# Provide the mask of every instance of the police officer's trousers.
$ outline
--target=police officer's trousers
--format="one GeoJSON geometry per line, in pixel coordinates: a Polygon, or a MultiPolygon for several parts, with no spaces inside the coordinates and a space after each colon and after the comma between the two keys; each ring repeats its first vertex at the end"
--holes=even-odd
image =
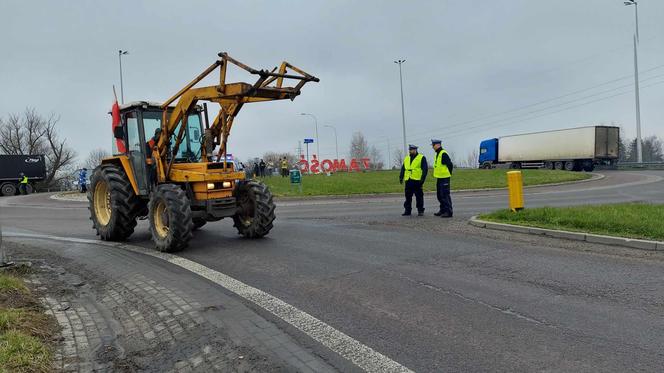
{"type": "Polygon", "coordinates": [[[436,178],[437,198],[439,202],[440,206],[440,212],[444,214],[448,214],[451,216],[453,212],[452,202],[450,192],[450,178],[436,178]]]}
{"type": "Polygon", "coordinates": [[[405,212],[411,212],[412,208],[412,198],[414,193],[416,200],[416,207],[419,212],[424,212],[424,199],[421,181],[413,180],[407,180],[405,183],[405,199],[404,206],[405,212]]]}

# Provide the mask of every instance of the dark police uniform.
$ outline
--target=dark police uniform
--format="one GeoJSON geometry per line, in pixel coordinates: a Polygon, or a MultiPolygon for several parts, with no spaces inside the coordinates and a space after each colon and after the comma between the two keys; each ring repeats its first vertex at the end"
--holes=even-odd
{"type": "MultiPolygon", "coordinates": [[[[428,167],[426,159],[422,154],[417,153],[414,155],[410,154],[405,157],[400,174],[400,182],[405,181],[405,189],[404,216],[411,215],[412,205],[412,198],[414,193],[416,199],[416,207],[418,211],[418,216],[422,216],[424,212],[424,202],[422,186],[425,182],[428,171],[428,167]]],[[[409,145],[409,149],[413,149],[417,150],[417,147],[413,145],[409,145]]]]}
{"type": "MultiPolygon", "coordinates": [[[[433,215],[444,217],[453,217],[453,210],[450,192],[450,183],[453,166],[452,162],[447,152],[441,147],[437,148],[433,169],[434,167],[434,178],[436,178],[437,196],[440,206],[440,210],[433,215]]],[[[441,140],[432,140],[432,145],[441,144],[441,140]]]]}

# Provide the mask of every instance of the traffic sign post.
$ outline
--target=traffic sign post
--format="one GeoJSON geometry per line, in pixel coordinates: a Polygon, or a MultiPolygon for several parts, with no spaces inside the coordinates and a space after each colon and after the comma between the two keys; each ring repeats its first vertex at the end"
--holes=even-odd
{"type": "MultiPolygon", "coordinates": [[[[310,143],[314,143],[314,139],[309,138],[305,138],[304,141],[306,148],[307,164],[309,165],[309,152],[308,148],[310,143]]],[[[308,173],[310,174],[311,172],[309,166],[308,168],[308,173]]]]}

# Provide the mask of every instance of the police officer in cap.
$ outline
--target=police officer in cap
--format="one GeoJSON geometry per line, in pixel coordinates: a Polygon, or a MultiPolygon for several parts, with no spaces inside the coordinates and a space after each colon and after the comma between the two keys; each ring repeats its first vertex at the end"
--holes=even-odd
{"type": "Polygon", "coordinates": [[[445,218],[451,218],[453,215],[452,203],[450,193],[450,181],[453,168],[452,162],[447,152],[441,145],[441,140],[437,139],[432,139],[431,141],[433,149],[436,153],[433,169],[434,177],[436,180],[437,198],[440,205],[439,211],[433,215],[445,218]]]}
{"type": "Polygon", "coordinates": [[[404,212],[401,216],[410,216],[412,208],[412,198],[414,193],[416,199],[416,207],[418,211],[418,216],[424,216],[424,199],[422,187],[425,181],[428,171],[428,165],[425,157],[417,151],[418,147],[411,144],[409,147],[409,154],[404,159],[399,178],[401,184],[405,181],[405,193],[404,212]]]}

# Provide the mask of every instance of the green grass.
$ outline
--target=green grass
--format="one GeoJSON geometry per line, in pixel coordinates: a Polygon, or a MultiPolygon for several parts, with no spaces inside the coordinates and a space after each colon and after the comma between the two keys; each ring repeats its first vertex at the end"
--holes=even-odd
{"type": "Polygon", "coordinates": [[[15,292],[25,293],[29,292],[28,288],[24,285],[23,281],[16,277],[4,274],[0,274],[0,293],[15,292]]]}
{"type": "Polygon", "coordinates": [[[620,204],[594,205],[556,208],[550,207],[525,209],[516,213],[506,210],[500,210],[489,214],[481,215],[480,219],[497,222],[545,228],[574,231],[640,239],[664,240],[664,205],[660,204],[632,203],[623,203],[620,204]]]}
{"type": "Polygon", "coordinates": [[[52,352],[51,349],[37,338],[18,331],[12,330],[0,335],[0,372],[13,372],[18,373],[23,372],[38,373],[51,371],[52,352]]]}
{"type": "MultiPolygon", "coordinates": [[[[396,193],[403,192],[403,186],[398,183],[399,171],[374,171],[376,172],[352,173],[337,173],[330,176],[322,175],[303,175],[302,182],[302,194],[297,187],[290,185],[289,179],[276,176],[264,178],[264,182],[269,186],[273,194],[277,196],[303,196],[396,193]]],[[[506,187],[506,169],[481,170],[477,169],[456,169],[452,177],[452,190],[469,189],[500,188],[506,187]]],[[[525,185],[534,185],[583,180],[589,178],[589,174],[577,172],[542,170],[522,170],[525,185]]],[[[424,186],[424,191],[435,191],[435,181],[432,175],[432,170],[429,170],[429,175],[424,186]]]]}
{"type": "Polygon", "coordinates": [[[52,371],[53,350],[51,344],[58,329],[57,323],[54,319],[43,312],[36,299],[22,280],[18,277],[0,272],[0,373],[11,372],[39,373],[52,371]]]}

